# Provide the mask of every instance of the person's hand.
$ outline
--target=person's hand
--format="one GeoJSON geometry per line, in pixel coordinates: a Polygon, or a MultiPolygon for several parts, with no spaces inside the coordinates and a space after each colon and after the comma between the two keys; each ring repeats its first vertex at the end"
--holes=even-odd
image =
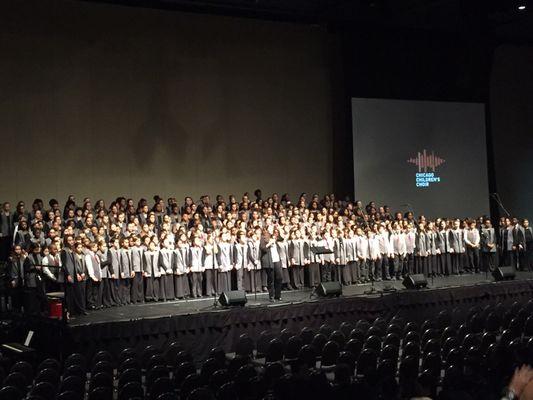
{"type": "Polygon", "coordinates": [[[14,289],[17,285],[16,284],[16,281],[14,280],[12,282],[11,280],[11,285],[14,289]]]}
{"type": "Polygon", "coordinates": [[[71,275],[68,275],[67,278],[68,283],[73,283],[73,279],[71,275]]]}
{"type": "Polygon", "coordinates": [[[116,275],[114,274],[112,274],[111,277],[112,279],[116,279],[116,275]]]}
{"type": "Polygon", "coordinates": [[[135,277],[135,273],[133,270],[130,274],[130,277],[133,278],[135,277]]]}
{"type": "Polygon", "coordinates": [[[79,274],[77,274],[76,277],[78,282],[80,282],[82,279],[81,275],[79,274]]]}
{"type": "Polygon", "coordinates": [[[125,279],[125,275],[122,271],[122,273],[120,273],[121,278],[124,279],[125,279]]]}
{"type": "Polygon", "coordinates": [[[515,371],[508,388],[519,398],[523,390],[526,386],[533,378],[533,369],[527,365],[523,365],[519,368],[515,369],[515,371]]]}

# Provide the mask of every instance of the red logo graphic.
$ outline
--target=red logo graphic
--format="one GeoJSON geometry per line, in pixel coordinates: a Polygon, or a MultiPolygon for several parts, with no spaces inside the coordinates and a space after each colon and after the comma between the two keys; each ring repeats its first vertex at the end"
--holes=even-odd
{"type": "Polygon", "coordinates": [[[418,152],[416,157],[408,159],[407,162],[418,166],[418,172],[426,172],[430,171],[435,172],[436,168],[445,163],[445,160],[435,155],[434,151],[427,152],[425,148],[422,152],[418,152]]]}

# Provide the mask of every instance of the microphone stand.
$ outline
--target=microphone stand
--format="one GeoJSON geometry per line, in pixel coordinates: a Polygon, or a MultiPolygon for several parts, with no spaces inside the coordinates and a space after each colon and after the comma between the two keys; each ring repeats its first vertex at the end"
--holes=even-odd
{"type": "Polygon", "coordinates": [[[490,195],[496,203],[505,213],[507,217],[510,217],[511,215],[505,207],[504,207],[502,202],[498,194],[499,193],[491,193],[490,195]]]}
{"type": "MultiPolygon", "coordinates": [[[[364,291],[364,294],[377,294],[382,292],[380,291],[379,291],[375,288],[374,284],[375,280],[374,273],[372,273],[371,276],[371,285],[370,289],[364,291]]],[[[375,260],[374,262],[374,270],[375,268],[375,260]]]]}

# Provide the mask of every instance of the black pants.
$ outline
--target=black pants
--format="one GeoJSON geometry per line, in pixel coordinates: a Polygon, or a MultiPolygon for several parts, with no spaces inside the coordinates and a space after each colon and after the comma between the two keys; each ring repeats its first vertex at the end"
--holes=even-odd
{"type": "Polygon", "coordinates": [[[358,283],[360,279],[360,272],[359,261],[355,260],[356,261],[349,261],[347,265],[347,267],[349,270],[351,274],[351,280],[352,284],[358,283]]]}
{"type": "Polygon", "coordinates": [[[452,270],[452,266],[451,257],[450,253],[445,252],[437,256],[438,260],[439,268],[439,273],[448,276],[452,270]]]}
{"type": "Polygon", "coordinates": [[[367,259],[363,259],[359,261],[360,280],[364,281],[368,281],[370,276],[369,275],[369,260],[367,259]]]}
{"type": "Polygon", "coordinates": [[[496,264],[496,252],[482,252],[482,259],[481,268],[483,272],[489,271],[490,272],[494,271],[496,264]]]}
{"type": "Polygon", "coordinates": [[[453,253],[451,254],[452,268],[452,273],[457,274],[462,273],[463,271],[463,253],[453,253]]]}
{"type": "Polygon", "coordinates": [[[289,272],[291,285],[293,289],[298,289],[302,287],[303,283],[301,277],[301,272],[303,267],[299,265],[294,265],[289,268],[289,272]]]}
{"type": "Polygon", "coordinates": [[[227,271],[222,271],[218,270],[217,275],[217,290],[218,294],[231,290],[231,273],[227,271]]]}
{"type": "Polygon", "coordinates": [[[109,279],[109,291],[112,305],[116,305],[118,306],[122,305],[120,296],[119,295],[119,280],[117,279],[109,279]]]}
{"type": "Polygon", "coordinates": [[[467,247],[466,252],[467,252],[468,262],[468,266],[471,271],[478,271],[480,262],[479,261],[479,248],[467,247]]]}
{"type": "Polygon", "coordinates": [[[331,277],[332,265],[330,262],[324,262],[324,264],[322,264],[320,268],[321,272],[321,281],[324,282],[329,282],[331,281],[331,277]]]}
{"type": "Polygon", "coordinates": [[[103,293],[102,298],[103,298],[102,302],[104,307],[111,307],[116,305],[113,286],[114,286],[114,280],[109,278],[106,278],[102,279],[102,285],[103,293]]]}
{"type": "MultiPolygon", "coordinates": [[[[236,284],[236,289],[239,290],[243,290],[243,286],[244,272],[242,268],[238,268],[240,269],[235,270],[236,284]]],[[[200,295],[198,296],[201,296],[201,292],[200,295]]]]}
{"type": "Polygon", "coordinates": [[[376,280],[377,276],[377,268],[376,266],[378,262],[380,265],[381,260],[375,259],[377,260],[370,259],[367,261],[368,271],[368,275],[371,281],[372,281],[376,280]]]}
{"type": "Polygon", "coordinates": [[[320,283],[320,273],[319,264],[315,262],[313,262],[306,268],[308,272],[308,277],[309,287],[315,287],[319,285],[320,283]]]}
{"type": "Polygon", "coordinates": [[[205,291],[206,295],[211,296],[215,295],[215,270],[213,269],[206,269],[205,272],[205,280],[204,278],[205,284],[205,291]]]}
{"type": "Polygon", "coordinates": [[[415,267],[415,257],[413,253],[408,253],[406,256],[405,266],[404,275],[411,275],[414,273],[415,267]]]}
{"type": "Polygon", "coordinates": [[[67,283],[65,286],[65,301],[67,306],[67,310],[71,316],[79,315],[85,313],[85,282],[74,281],[73,283],[67,283]]]}
{"type": "MultiPolygon", "coordinates": [[[[200,297],[202,296],[202,292],[203,276],[201,272],[190,272],[189,275],[189,279],[191,291],[191,297],[193,298],[200,297]]],[[[242,273],[242,268],[241,271],[242,273]]]]}
{"type": "Polygon", "coordinates": [[[140,272],[135,272],[135,276],[132,278],[131,283],[131,287],[130,298],[132,303],[140,303],[144,302],[144,287],[142,273],[140,272]]]}
{"type": "Polygon", "coordinates": [[[174,300],[175,298],[174,276],[172,273],[166,273],[168,274],[162,276],[161,279],[161,284],[164,288],[164,290],[165,300],[169,301],[170,300],[174,300]]]}
{"type": "Polygon", "coordinates": [[[131,278],[127,277],[129,278],[123,278],[119,279],[119,288],[121,303],[124,305],[131,304],[131,294],[130,296],[131,288],[131,278]]]}
{"type": "Polygon", "coordinates": [[[522,250],[518,251],[518,267],[517,269],[521,271],[527,271],[528,269],[527,258],[527,254],[525,250],[522,250]]]}
{"type": "Polygon", "coordinates": [[[96,282],[89,278],[86,282],[86,304],[88,308],[100,308],[102,305],[103,285],[101,281],[96,282]]]}
{"type": "Polygon", "coordinates": [[[281,263],[279,262],[274,262],[272,268],[265,268],[264,270],[267,276],[267,286],[269,294],[270,299],[280,299],[281,297],[282,276],[281,263]]]}
{"type": "Polygon", "coordinates": [[[186,274],[182,274],[180,275],[174,274],[174,298],[178,299],[182,299],[186,297],[189,297],[190,293],[190,288],[187,275],[186,274]]]}
{"type": "Polygon", "coordinates": [[[376,260],[376,278],[379,279],[385,279],[389,277],[389,260],[387,256],[382,254],[381,257],[376,260]]]}
{"type": "MultiPolygon", "coordinates": [[[[262,271],[259,269],[255,270],[253,269],[249,271],[245,271],[244,276],[244,284],[245,290],[252,293],[257,291],[259,293],[262,289],[262,271]]],[[[207,280],[207,274],[206,275],[207,280]]]]}
{"type": "Polygon", "coordinates": [[[342,284],[345,285],[350,285],[352,282],[352,278],[350,269],[348,265],[341,265],[337,267],[340,268],[340,272],[342,279],[342,284]]]}
{"type": "Polygon", "coordinates": [[[10,286],[10,288],[8,292],[11,299],[12,307],[13,311],[17,312],[21,312],[22,311],[23,301],[23,291],[22,287],[18,286],[14,287],[14,288],[10,286]]]}
{"type": "Polygon", "coordinates": [[[391,277],[391,276],[399,278],[402,273],[403,270],[404,258],[403,256],[398,254],[394,254],[393,259],[393,270],[390,270],[390,273],[387,272],[387,277],[391,277]]]}
{"type": "Polygon", "coordinates": [[[502,256],[500,260],[500,266],[515,266],[515,258],[516,260],[515,251],[513,250],[505,250],[502,252],[502,256]]]}
{"type": "Polygon", "coordinates": [[[423,274],[427,276],[428,274],[428,257],[420,256],[416,256],[415,259],[415,273],[418,274],[423,274]]]}
{"type": "Polygon", "coordinates": [[[526,254],[525,261],[525,265],[523,266],[523,270],[529,270],[529,271],[533,270],[533,242],[528,242],[526,243],[526,247],[525,256],[526,254]]]}

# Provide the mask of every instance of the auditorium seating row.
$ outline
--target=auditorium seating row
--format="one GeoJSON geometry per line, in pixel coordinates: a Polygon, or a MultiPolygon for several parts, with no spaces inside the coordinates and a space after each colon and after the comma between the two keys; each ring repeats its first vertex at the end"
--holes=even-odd
{"type": "Polygon", "coordinates": [[[194,364],[192,355],[180,343],[171,341],[160,348],[150,345],[140,351],[127,347],[115,355],[103,349],[89,359],[83,354],[70,354],[63,362],[49,357],[35,364],[4,356],[0,357],[1,400],[131,400],[218,399],[222,400],[249,399],[323,399],[332,396],[343,399],[401,399],[424,395],[436,399],[498,399],[516,366],[526,363],[533,364],[533,300],[525,304],[496,304],[471,308],[464,319],[451,312],[442,311],[433,319],[418,324],[398,315],[388,319],[346,321],[337,326],[325,324],[316,329],[305,327],[298,332],[285,329],[280,332],[263,331],[257,338],[241,335],[230,353],[220,348],[212,348],[208,359],[194,364]]]}

